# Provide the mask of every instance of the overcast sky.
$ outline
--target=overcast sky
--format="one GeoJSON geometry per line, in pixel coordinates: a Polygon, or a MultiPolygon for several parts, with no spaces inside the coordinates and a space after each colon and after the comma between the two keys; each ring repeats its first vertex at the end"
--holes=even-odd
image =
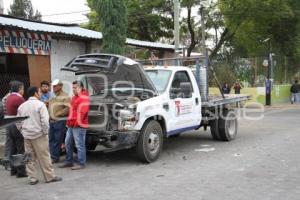
{"type": "MultiPolygon", "coordinates": [[[[62,23],[81,23],[86,22],[88,21],[84,14],[88,13],[89,7],[85,4],[87,4],[86,0],[31,0],[31,1],[33,5],[34,9],[37,9],[42,13],[43,17],[43,21],[55,22],[62,23]],[[64,13],[69,13],[67,14],[62,14],[64,13]],[[54,14],[59,14],[57,15],[54,14]],[[48,15],[53,15],[51,16],[48,15]]],[[[13,0],[3,0],[4,4],[4,13],[8,14],[7,13],[7,11],[10,7],[10,6],[13,2],[13,0]]],[[[194,16],[197,16],[198,8],[199,7],[195,7],[192,11],[194,16]]],[[[186,14],[186,9],[182,10],[181,16],[185,16],[186,14]]]]}
{"type": "MultiPolygon", "coordinates": [[[[86,22],[87,18],[83,15],[88,12],[89,9],[87,5],[86,0],[31,0],[31,1],[33,5],[34,9],[37,9],[42,13],[43,17],[43,21],[57,22],[62,23],[79,23],[86,22]],[[69,13],[73,13],[71,12],[78,12],[73,14],[53,15],[54,14],[69,13]],[[54,16],[46,16],[48,15],[52,15],[54,16]]],[[[6,13],[13,1],[14,0],[3,0],[5,12],[6,13]]]]}

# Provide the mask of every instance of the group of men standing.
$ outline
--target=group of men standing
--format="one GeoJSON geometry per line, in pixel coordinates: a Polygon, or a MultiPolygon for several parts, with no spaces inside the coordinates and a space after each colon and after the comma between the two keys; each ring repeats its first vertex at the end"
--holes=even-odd
{"type": "Polygon", "coordinates": [[[89,96],[81,81],[74,81],[72,85],[73,95],[72,100],[63,89],[63,83],[59,80],[54,80],[51,84],[46,81],[41,82],[41,87],[29,87],[27,93],[28,101],[24,100],[24,83],[17,81],[10,82],[10,92],[2,99],[6,114],[28,117],[27,119],[15,125],[10,125],[7,129],[7,134],[5,148],[5,155],[8,159],[13,155],[26,153],[30,153],[32,157],[27,165],[15,168],[12,165],[11,175],[19,177],[28,177],[30,185],[34,185],[38,183],[37,171],[35,165],[37,162],[39,164],[46,183],[61,181],[63,179],[55,175],[54,171],[53,164],[60,162],[61,147],[65,139],[66,155],[66,161],[59,167],[64,168],[69,167],[73,170],[83,169],[86,164],[86,154],[85,141],[86,129],[88,126],[89,96]],[[77,149],[77,162],[75,163],[73,159],[73,154],[74,142],[77,149]],[[53,89],[53,93],[49,90],[52,84],[53,89]]]}

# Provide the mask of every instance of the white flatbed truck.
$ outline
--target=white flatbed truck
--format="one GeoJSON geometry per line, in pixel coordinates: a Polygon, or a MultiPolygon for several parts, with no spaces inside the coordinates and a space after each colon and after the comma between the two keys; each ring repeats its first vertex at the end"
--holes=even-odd
{"type": "Polygon", "coordinates": [[[249,100],[251,96],[245,95],[225,95],[225,98],[221,97],[208,97],[204,102],[202,100],[199,87],[192,69],[185,67],[168,67],[158,66],[144,69],[141,64],[123,56],[103,54],[90,54],[78,56],[71,61],[61,70],[71,71],[81,76],[86,85],[91,97],[91,103],[89,117],[90,128],[88,129],[86,143],[88,150],[94,150],[99,144],[104,151],[113,151],[135,147],[137,152],[138,157],[141,161],[150,163],[158,159],[163,148],[163,142],[166,138],[178,135],[187,131],[196,130],[202,127],[206,128],[210,127],[212,136],[214,140],[229,141],[235,139],[238,129],[238,123],[236,114],[234,110],[230,109],[230,105],[249,100]]]}

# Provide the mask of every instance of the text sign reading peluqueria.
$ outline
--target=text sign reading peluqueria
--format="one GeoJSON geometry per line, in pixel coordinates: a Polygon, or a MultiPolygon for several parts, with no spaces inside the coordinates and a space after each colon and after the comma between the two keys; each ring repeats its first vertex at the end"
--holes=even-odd
{"type": "Polygon", "coordinates": [[[42,33],[24,32],[20,31],[16,31],[0,30],[0,52],[9,53],[34,54],[32,55],[49,55],[51,51],[51,39],[50,35],[42,33]]]}

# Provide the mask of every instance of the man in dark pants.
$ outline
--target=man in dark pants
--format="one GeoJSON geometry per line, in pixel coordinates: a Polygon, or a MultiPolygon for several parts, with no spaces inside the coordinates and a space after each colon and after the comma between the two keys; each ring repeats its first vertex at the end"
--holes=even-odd
{"type": "Polygon", "coordinates": [[[241,89],[242,89],[241,85],[238,81],[234,84],[234,88],[235,94],[240,94],[241,89]]]}
{"type": "MultiPolygon", "coordinates": [[[[6,105],[7,99],[11,93],[11,89],[13,84],[19,81],[14,80],[9,82],[9,91],[2,99],[3,110],[5,115],[7,115],[7,110],[6,105]]],[[[10,138],[8,136],[6,136],[5,147],[4,154],[5,158],[9,159],[10,153],[10,147],[9,142],[10,144],[10,138]]],[[[6,127],[6,135],[7,135],[8,135],[9,127],[6,127]]]]}
{"type": "Polygon", "coordinates": [[[70,98],[67,93],[66,94],[63,90],[63,84],[60,80],[56,79],[52,83],[54,94],[55,92],[55,97],[51,98],[49,101],[49,106],[48,108],[50,116],[49,142],[50,151],[52,162],[52,163],[56,163],[59,162],[61,147],[62,143],[63,143],[66,131],[67,130],[66,125],[66,119],[68,115],[69,111],[70,103],[70,98]]]}
{"type": "Polygon", "coordinates": [[[300,100],[299,97],[300,88],[299,87],[298,80],[295,80],[295,83],[291,86],[290,90],[291,94],[291,104],[298,103],[299,103],[300,100]]]}
{"type": "MultiPolygon", "coordinates": [[[[6,142],[8,154],[7,157],[12,157],[10,156],[18,154],[22,154],[25,152],[24,147],[24,139],[22,135],[17,128],[15,124],[11,125],[7,128],[7,144],[6,142]]],[[[14,82],[11,87],[11,93],[7,98],[6,103],[7,115],[15,116],[17,115],[17,111],[20,105],[25,102],[24,98],[23,97],[24,91],[24,87],[23,83],[19,82],[14,82]]],[[[11,166],[11,176],[15,175],[20,178],[21,177],[27,177],[26,172],[25,166],[22,166],[15,168],[11,166]]]]}

